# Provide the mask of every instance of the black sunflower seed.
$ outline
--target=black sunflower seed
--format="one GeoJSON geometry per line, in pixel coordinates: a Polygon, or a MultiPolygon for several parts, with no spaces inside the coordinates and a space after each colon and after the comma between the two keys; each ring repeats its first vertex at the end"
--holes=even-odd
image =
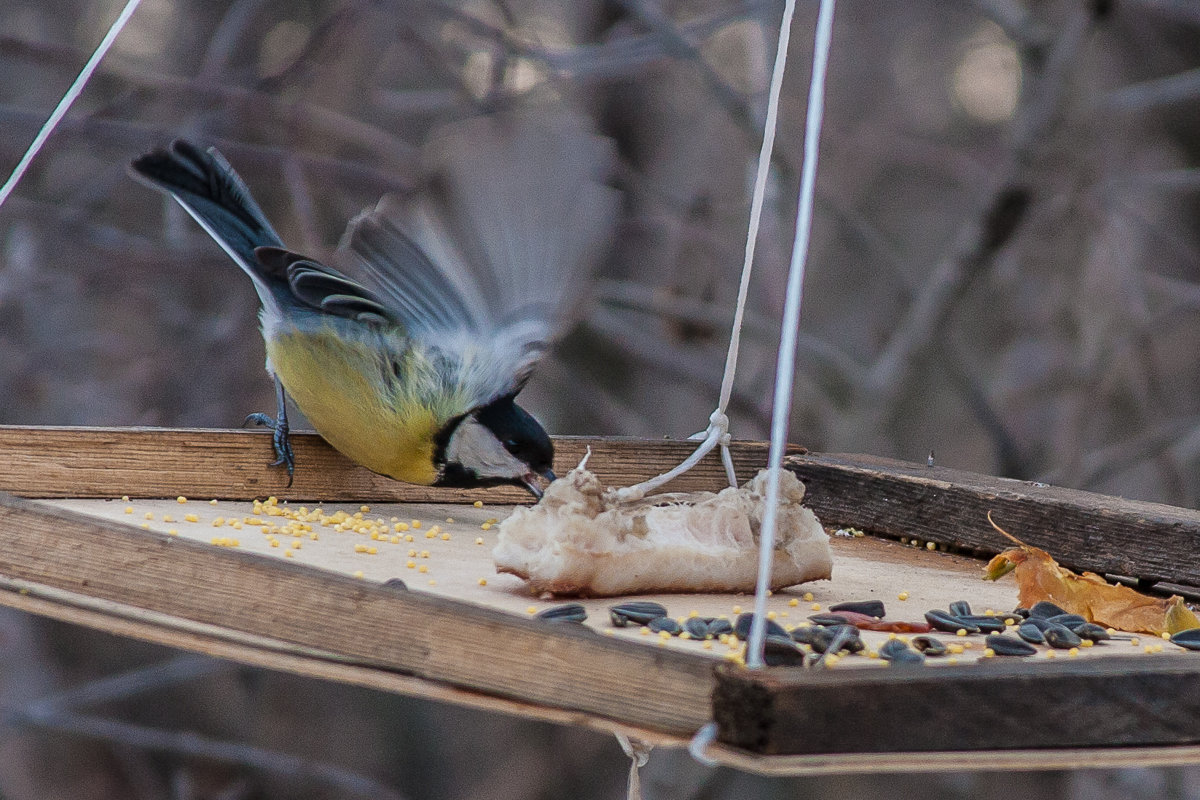
{"type": "Polygon", "coordinates": [[[959,617],[972,616],[972,611],[969,602],[962,600],[949,603],[948,610],[951,615],[959,617]]]}
{"type": "Polygon", "coordinates": [[[920,635],[912,638],[911,643],[913,648],[927,656],[941,656],[949,651],[944,643],[932,636],[920,635]]]}
{"type": "Polygon", "coordinates": [[[572,622],[581,623],[587,619],[587,613],[585,608],[582,604],[570,603],[549,607],[537,613],[535,618],[555,622],[572,622]]]}
{"type": "Polygon", "coordinates": [[[1022,624],[1022,626],[1032,626],[1036,628],[1040,631],[1044,631],[1049,624],[1045,618],[1029,616],[1022,624]]]}
{"type": "Polygon", "coordinates": [[[1200,651],[1200,628],[1194,628],[1181,631],[1176,633],[1169,638],[1171,642],[1185,649],[1196,651],[1200,651]]]}
{"type": "Polygon", "coordinates": [[[391,578],[383,583],[383,586],[397,590],[405,591],[408,590],[407,584],[401,578],[391,578]]]}
{"type": "Polygon", "coordinates": [[[665,616],[663,617],[657,617],[649,621],[647,625],[650,631],[656,633],[664,631],[675,637],[684,630],[677,621],[670,617],[665,616]]]}
{"type": "MultiPolygon", "coordinates": [[[[752,613],[744,613],[739,615],[734,624],[733,631],[736,637],[744,641],[748,639],[751,623],[754,616],[752,613]]],[[[788,638],[790,634],[781,626],[769,618],[766,622],[766,633],[768,636],[773,635],[781,636],[788,638]]]]}
{"type": "Polygon", "coordinates": [[[1089,622],[1070,628],[1074,633],[1082,639],[1098,642],[1112,639],[1111,635],[1105,627],[1089,622]]]}
{"type": "Polygon", "coordinates": [[[805,652],[786,636],[769,635],[764,639],[763,662],[769,666],[796,666],[804,663],[805,652]]]}
{"type": "Polygon", "coordinates": [[[1022,639],[1032,644],[1044,644],[1046,640],[1041,628],[1027,621],[1019,626],[1017,630],[1017,635],[1022,639]]]}
{"type": "Polygon", "coordinates": [[[683,625],[683,629],[691,638],[698,639],[706,639],[711,637],[711,635],[708,623],[703,618],[695,617],[691,617],[686,619],[683,625]]]}
{"type": "Polygon", "coordinates": [[[918,666],[924,663],[925,657],[923,654],[911,649],[906,649],[896,653],[888,660],[891,667],[901,667],[918,666]]]}
{"type": "Polygon", "coordinates": [[[880,658],[886,660],[891,660],[899,653],[912,650],[908,644],[899,639],[889,639],[880,646],[878,653],[880,658]]]}
{"type": "Polygon", "coordinates": [[[846,624],[850,624],[850,620],[846,617],[832,613],[821,613],[808,616],[808,619],[813,625],[825,627],[826,626],[834,626],[846,624]]]}
{"type": "Polygon", "coordinates": [[[820,630],[820,626],[801,625],[794,628],[791,632],[791,637],[795,642],[803,644],[811,644],[813,638],[818,630],[820,630]]]}
{"type": "Polygon", "coordinates": [[[610,619],[613,627],[625,627],[630,624],[639,625],[646,625],[653,619],[667,616],[667,609],[660,604],[652,601],[633,601],[610,607],[610,619]]]}
{"type": "Polygon", "coordinates": [[[1063,614],[1052,617],[1046,619],[1047,623],[1054,624],[1059,624],[1072,630],[1081,625],[1088,623],[1088,620],[1082,616],[1077,614],[1063,614]]]}
{"type": "Polygon", "coordinates": [[[1017,607],[1011,612],[1013,616],[1018,617],[1022,619],[1027,619],[1030,615],[1030,609],[1022,607],[1017,607]]]}
{"type": "Polygon", "coordinates": [[[733,627],[729,620],[724,618],[705,618],[708,627],[708,631],[711,636],[715,637],[733,632],[733,627]]]}
{"type": "Polygon", "coordinates": [[[924,614],[926,621],[934,628],[942,631],[955,633],[960,629],[965,629],[967,633],[978,633],[981,629],[970,623],[941,610],[933,609],[924,614]]]}
{"type": "Polygon", "coordinates": [[[869,600],[867,601],[854,601],[838,603],[829,607],[830,612],[848,611],[847,612],[859,613],[878,618],[883,618],[886,614],[884,603],[878,600],[869,600]]]}
{"type": "Polygon", "coordinates": [[[998,633],[1002,632],[1006,629],[1006,625],[1003,619],[994,616],[978,615],[959,616],[955,615],[959,619],[969,623],[973,625],[983,632],[988,633],[998,633]]]}
{"type": "Polygon", "coordinates": [[[1081,638],[1069,629],[1061,625],[1053,624],[1046,627],[1043,633],[1047,644],[1057,649],[1066,649],[1077,647],[1081,644],[1081,638]]]}
{"type": "Polygon", "coordinates": [[[1046,601],[1040,601],[1029,609],[1029,618],[1047,618],[1064,614],[1068,612],[1052,602],[1046,601]]]}
{"type": "Polygon", "coordinates": [[[836,653],[847,652],[854,653],[861,652],[865,647],[856,628],[850,625],[842,625],[831,627],[816,628],[809,643],[814,652],[822,653],[831,652],[836,653]]]}
{"type": "Polygon", "coordinates": [[[1037,653],[1037,649],[1032,644],[1017,638],[999,634],[993,634],[986,637],[986,646],[999,656],[1029,656],[1037,653]]]}

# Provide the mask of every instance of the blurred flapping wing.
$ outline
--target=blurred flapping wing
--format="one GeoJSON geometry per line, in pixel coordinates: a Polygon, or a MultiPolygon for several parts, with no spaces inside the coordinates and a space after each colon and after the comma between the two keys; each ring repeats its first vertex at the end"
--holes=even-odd
{"type": "Polygon", "coordinates": [[[583,117],[559,108],[539,107],[457,122],[433,132],[425,152],[425,177],[421,191],[411,198],[387,197],[352,222],[340,249],[343,260],[382,301],[412,336],[461,363],[461,381],[478,405],[519,390],[554,337],[560,333],[609,242],[617,214],[617,191],[606,184],[613,162],[611,142],[594,134],[583,117]]]}

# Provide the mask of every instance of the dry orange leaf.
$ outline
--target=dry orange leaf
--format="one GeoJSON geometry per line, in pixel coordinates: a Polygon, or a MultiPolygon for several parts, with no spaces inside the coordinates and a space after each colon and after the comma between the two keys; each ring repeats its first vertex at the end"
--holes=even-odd
{"type": "Polygon", "coordinates": [[[995,556],[987,565],[984,576],[986,580],[995,580],[1012,571],[1018,583],[1018,603],[1027,608],[1042,600],[1054,602],[1068,612],[1078,614],[1095,623],[1125,631],[1158,634],[1165,632],[1171,634],[1191,628],[1200,628],[1200,620],[1184,603],[1182,597],[1157,598],[1140,593],[1127,586],[1109,584],[1099,575],[1089,572],[1079,575],[1059,565],[1046,551],[1024,544],[995,524],[989,512],[988,519],[996,530],[1019,545],[995,556]]]}

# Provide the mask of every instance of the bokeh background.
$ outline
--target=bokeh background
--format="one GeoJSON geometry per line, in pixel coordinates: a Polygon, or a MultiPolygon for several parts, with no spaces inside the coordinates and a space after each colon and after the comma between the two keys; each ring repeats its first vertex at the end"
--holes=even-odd
{"type": "MultiPolygon", "coordinates": [[[[349,218],[384,195],[416,186],[420,150],[434,127],[550,93],[584,114],[615,144],[622,209],[573,325],[522,396],[552,432],[682,437],[703,428],[718,396],[781,3],[776,0],[409,0],[145,0],[90,86],[0,213],[0,424],[228,426],[273,404],[249,283],[184,213],[126,176],[130,158],[180,135],[217,145],[235,163],[291,248],[329,258],[349,218]]],[[[1200,4],[1188,0],[841,0],[836,16],[790,439],[817,450],[873,453],[997,474],[1188,506],[1200,495],[1200,4]]],[[[229,666],[103,707],[112,718],[204,735],[246,747],[222,762],[115,728],[107,734],[39,722],[31,701],[102,676],[175,658],[159,649],[5,613],[0,676],[0,796],[117,798],[402,797],[615,797],[623,791],[627,761],[610,738],[229,666]],[[297,776],[277,754],[301,755],[315,772],[297,776]]],[[[1200,772],[1184,770],[769,780],[704,769],[677,753],[656,753],[643,771],[647,797],[852,796],[914,792],[926,797],[1200,797],[1200,772]]],[[[815,3],[800,1],[731,417],[737,438],[764,438],[769,416],[779,315],[793,230],[815,3]]],[[[13,165],[122,5],[114,0],[0,0],[0,165],[13,165]]]]}

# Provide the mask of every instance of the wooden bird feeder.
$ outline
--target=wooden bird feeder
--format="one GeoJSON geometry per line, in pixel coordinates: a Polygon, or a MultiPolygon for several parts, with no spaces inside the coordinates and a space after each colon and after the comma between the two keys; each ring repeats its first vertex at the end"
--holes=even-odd
{"type": "MultiPolygon", "coordinates": [[[[269,462],[270,433],[233,430],[48,428],[0,426],[0,545],[0,604],[89,627],[268,668],[560,723],[618,732],[658,745],[684,745],[705,723],[716,721],[719,739],[708,755],[736,768],[774,774],[1181,764],[1200,762],[1200,655],[1170,646],[1152,655],[1126,641],[1104,643],[1070,658],[980,659],[981,638],[953,664],[898,670],[853,657],[828,670],[776,667],[752,671],[728,662],[726,645],[663,638],[609,625],[608,606],[629,598],[585,600],[586,624],[549,623],[530,614],[554,604],[531,596],[518,579],[494,574],[490,553],[496,533],[483,527],[526,499],[517,490],[457,491],[403,485],[354,466],[312,434],[293,434],[297,466],[293,487],[269,462]],[[359,511],[392,527],[384,540],[317,526],[318,538],[264,533],[251,501],[273,496],[286,508],[359,511]],[[407,590],[384,584],[401,577],[407,590]]],[[[834,537],[834,579],[777,592],[770,602],[780,621],[803,622],[813,609],[846,600],[883,599],[890,618],[920,620],[924,611],[961,599],[1007,612],[1016,603],[1013,583],[980,581],[983,559],[1009,546],[986,524],[987,511],[1028,544],[1047,549],[1066,567],[1167,585],[1188,597],[1200,591],[1200,512],[872,457],[805,453],[797,449],[786,461],[808,488],[807,502],[828,529],[857,528],[866,537],[834,537]]],[[[692,450],[688,441],[557,438],[558,470],[570,469],[590,446],[590,467],[609,485],[628,485],[672,467],[692,450]]],[[[656,595],[674,616],[731,614],[749,595],[656,595]]],[[[712,455],[671,487],[683,491],[718,490],[725,481],[720,462],[712,455]]],[[[740,476],[765,466],[767,447],[760,443],[734,443],[732,453],[740,476]]]]}

